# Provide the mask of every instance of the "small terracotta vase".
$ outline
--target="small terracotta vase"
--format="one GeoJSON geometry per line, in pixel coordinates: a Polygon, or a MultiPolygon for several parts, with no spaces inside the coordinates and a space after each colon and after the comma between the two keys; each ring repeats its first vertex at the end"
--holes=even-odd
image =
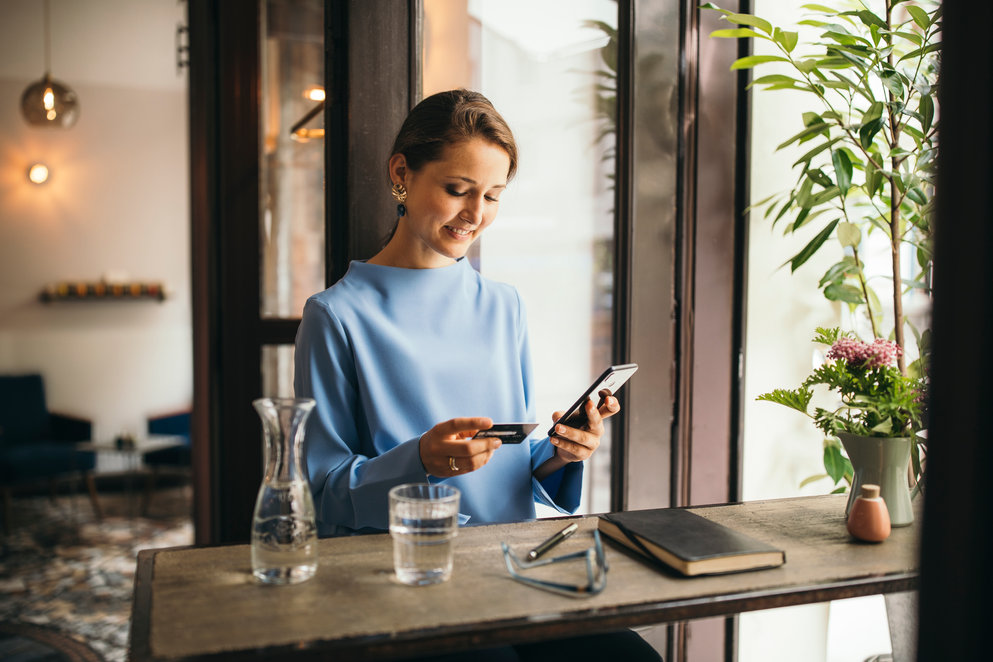
{"type": "Polygon", "coordinates": [[[890,518],[885,501],[880,496],[880,486],[871,484],[862,484],[861,493],[853,503],[847,519],[847,530],[854,538],[867,542],[881,542],[887,538],[891,531],[890,518]]]}

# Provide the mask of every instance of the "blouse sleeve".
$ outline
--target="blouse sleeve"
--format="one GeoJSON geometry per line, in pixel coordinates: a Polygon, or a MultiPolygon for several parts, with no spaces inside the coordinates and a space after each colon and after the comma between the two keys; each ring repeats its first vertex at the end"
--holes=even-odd
{"type": "Polygon", "coordinates": [[[312,299],[307,302],[296,338],[294,386],[297,397],[313,397],[318,403],[307,422],[305,448],[307,471],[314,500],[320,535],[329,535],[366,529],[383,530],[388,529],[388,490],[401,483],[427,481],[427,475],[420,458],[418,439],[411,439],[373,458],[363,453],[363,449],[373,449],[359,396],[353,355],[346,332],[327,306],[312,299]]]}
{"type": "MultiPolygon", "coordinates": [[[[535,501],[551,507],[564,514],[574,514],[580,505],[585,462],[572,462],[540,481],[532,476],[532,493],[535,501]]],[[[527,412],[527,420],[538,420],[533,395],[533,372],[525,307],[518,293],[519,315],[518,342],[527,412]]],[[[555,448],[547,437],[530,442],[532,473],[555,453],[555,448]]]]}

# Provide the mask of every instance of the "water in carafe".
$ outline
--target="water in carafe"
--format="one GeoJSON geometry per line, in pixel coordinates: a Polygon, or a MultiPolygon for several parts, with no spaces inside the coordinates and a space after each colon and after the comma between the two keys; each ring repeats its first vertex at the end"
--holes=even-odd
{"type": "Polygon", "coordinates": [[[251,559],[253,575],[261,582],[275,584],[290,584],[305,581],[316,573],[318,562],[316,521],[312,495],[301,464],[305,422],[315,404],[313,399],[287,399],[263,398],[254,401],[253,405],[263,421],[265,452],[265,475],[259,490],[253,517],[251,541],[251,559]]]}

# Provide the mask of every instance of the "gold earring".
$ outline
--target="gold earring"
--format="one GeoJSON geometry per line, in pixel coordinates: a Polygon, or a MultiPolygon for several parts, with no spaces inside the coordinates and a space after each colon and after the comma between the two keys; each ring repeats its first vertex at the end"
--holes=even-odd
{"type": "Polygon", "coordinates": [[[400,203],[405,202],[407,196],[407,192],[404,186],[400,183],[395,183],[392,187],[391,192],[393,197],[400,203]]]}

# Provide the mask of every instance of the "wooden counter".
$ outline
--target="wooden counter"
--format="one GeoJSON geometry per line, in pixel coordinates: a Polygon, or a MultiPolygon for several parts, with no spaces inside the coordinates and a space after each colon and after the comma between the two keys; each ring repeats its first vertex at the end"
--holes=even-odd
{"type": "MultiPolygon", "coordinates": [[[[320,540],[320,567],[312,580],[290,587],[257,585],[250,573],[250,546],[244,545],[140,551],[131,630],[132,660],[174,660],[198,658],[315,659],[333,651],[335,660],[390,658],[584,634],[636,626],[913,589],[917,583],[919,523],[894,530],[886,542],[874,545],[854,542],[844,529],[845,496],[835,495],[696,508],[692,511],[786,550],[786,562],[783,567],[723,576],[684,578],[645,563],[604,537],[609,570],[606,590],[597,596],[571,599],[510,580],[499,545],[504,540],[520,555],[562,527],[562,519],[462,528],[456,541],[454,572],[449,583],[425,587],[403,586],[393,579],[391,540],[387,534],[320,540]]],[[[554,550],[556,556],[590,546],[596,517],[578,518],[581,530],[554,550]]],[[[558,579],[585,577],[584,567],[553,567],[558,579]]]]}

